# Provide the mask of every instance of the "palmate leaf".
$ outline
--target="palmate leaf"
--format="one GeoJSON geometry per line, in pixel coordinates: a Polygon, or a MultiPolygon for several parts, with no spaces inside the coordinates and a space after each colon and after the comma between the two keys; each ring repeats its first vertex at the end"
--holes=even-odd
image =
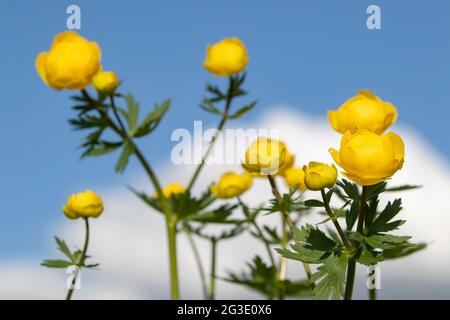
{"type": "Polygon", "coordinates": [[[333,254],[328,257],[318,269],[318,271],[311,277],[310,282],[316,284],[313,290],[313,298],[317,300],[326,300],[330,299],[337,300],[343,297],[345,282],[345,277],[347,265],[349,259],[347,255],[343,254],[337,256],[333,254]]]}
{"type": "Polygon", "coordinates": [[[359,190],[357,185],[348,181],[349,180],[342,179],[342,180],[337,182],[337,185],[343,189],[345,193],[344,197],[349,198],[355,200],[359,200],[360,198],[359,190]]]}
{"type": "Polygon", "coordinates": [[[329,238],[320,230],[308,224],[299,228],[292,228],[292,236],[295,241],[295,243],[290,246],[290,249],[276,249],[280,254],[287,258],[301,261],[307,263],[320,263],[334,252],[338,251],[342,247],[333,240],[329,238]]]}
{"type": "Polygon", "coordinates": [[[391,221],[400,211],[402,209],[401,204],[401,199],[396,199],[392,202],[393,203],[389,202],[384,209],[375,219],[370,225],[368,225],[369,230],[373,233],[386,232],[397,229],[401,225],[406,221],[401,220],[391,221]]]}

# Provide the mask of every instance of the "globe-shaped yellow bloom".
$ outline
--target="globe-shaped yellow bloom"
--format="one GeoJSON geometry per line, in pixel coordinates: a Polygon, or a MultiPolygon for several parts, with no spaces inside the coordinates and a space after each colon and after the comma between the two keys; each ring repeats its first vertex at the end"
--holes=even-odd
{"type": "MultiPolygon", "coordinates": [[[[183,185],[178,182],[173,182],[163,187],[162,192],[165,198],[169,198],[173,195],[185,193],[186,189],[183,186],[183,185]]],[[[156,199],[158,198],[158,194],[156,193],[154,193],[153,198],[156,199]]]]}
{"type": "Polygon", "coordinates": [[[110,94],[114,93],[114,92],[120,84],[120,83],[117,76],[115,72],[111,71],[106,71],[100,70],[93,76],[92,80],[92,84],[93,86],[98,92],[106,94],[110,94]]]}
{"type": "Polygon", "coordinates": [[[280,143],[286,150],[285,159],[284,163],[280,168],[279,172],[277,173],[280,175],[284,175],[286,171],[288,169],[293,167],[295,160],[295,155],[292,154],[288,149],[284,143],[280,141],[280,143]]]}
{"type": "Polygon", "coordinates": [[[35,63],[37,71],[44,82],[51,87],[58,90],[65,89],[71,89],[76,90],[83,89],[91,83],[92,78],[100,68],[101,56],[101,52],[97,43],[88,41],[73,31],[64,31],[55,37],[49,52],[43,52],[38,55],[35,63]]]}
{"type": "Polygon", "coordinates": [[[245,47],[239,38],[226,38],[221,41],[213,45],[208,45],[206,54],[206,58],[204,62],[204,67],[213,74],[219,76],[230,76],[240,72],[245,68],[249,60],[249,56],[245,47]]]}
{"type": "Polygon", "coordinates": [[[309,162],[308,166],[304,166],[303,170],[305,171],[305,183],[306,187],[310,190],[317,191],[321,190],[325,188],[330,188],[334,186],[336,182],[338,173],[336,167],[333,165],[329,165],[318,162],[309,162]]]}
{"type": "Polygon", "coordinates": [[[254,141],[246,151],[244,161],[242,165],[245,170],[250,173],[262,175],[276,175],[285,164],[287,151],[284,143],[277,140],[273,140],[266,137],[261,137],[254,141]]]}
{"type": "Polygon", "coordinates": [[[355,96],[346,101],[338,110],[328,112],[328,117],[331,125],[337,132],[344,133],[348,130],[354,132],[360,129],[368,129],[378,134],[382,133],[397,120],[397,110],[391,103],[383,101],[373,93],[367,90],[362,90],[355,96]]]}
{"type": "Polygon", "coordinates": [[[284,173],[284,179],[288,187],[293,188],[297,188],[301,191],[303,192],[307,190],[305,183],[305,173],[303,169],[304,168],[296,167],[291,167],[293,168],[288,168],[284,173]]]}
{"type": "Polygon", "coordinates": [[[346,171],[343,173],[346,177],[363,186],[373,185],[388,179],[403,166],[405,153],[403,140],[396,134],[392,132],[384,135],[378,135],[366,129],[354,133],[346,132],[341,141],[340,151],[338,151],[332,148],[329,150],[336,163],[346,171]]]}
{"type": "Polygon", "coordinates": [[[66,216],[71,219],[76,219],[80,217],[87,218],[91,217],[96,218],[102,213],[104,208],[102,198],[92,191],[88,190],[83,192],[76,194],[71,195],[68,199],[66,205],[63,206],[63,211],[66,216]]]}
{"type": "Polygon", "coordinates": [[[251,188],[253,181],[252,177],[249,173],[238,174],[231,172],[225,172],[220,178],[217,184],[212,185],[210,191],[218,198],[223,199],[227,199],[239,196],[251,188]]]}

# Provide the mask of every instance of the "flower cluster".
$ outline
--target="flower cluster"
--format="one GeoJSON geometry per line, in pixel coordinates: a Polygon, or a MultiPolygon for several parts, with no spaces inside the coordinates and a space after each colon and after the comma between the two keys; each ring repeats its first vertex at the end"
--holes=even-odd
{"type": "MultiPolygon", "coordinates": [[[[203,193],[199,196],[193,195],[192,191],[220,132],[229,121],[242,117],[255,107],[256,100],[236,108],[235,98],[248,95],[244,88],[249,54],[243,42],[237,38],[227,38],[207,47],[203,67],[214,76],[229,78],[226,90],[208,83],[206,87],[207,94],[199,105],[203,110],[220,118],[217,131],[188,183],[174,182],[164,185],[136,141],[151,134],[159,125],[171,105],[170,98],[158,104],[141,119],[141,107],[133,95],[121,93],[121,82],[115,72],[102,70],[100,46],[71,31],[65,31],[55,37],[49,51],[38,54],[35,67],[43,82],[56,90],[80,90],[71,98],[77,102],[73,109],[77,114],[68,121],[73,128],[87,133],[81,145],[83,158],[110,154],[120,150],[114,171],[124,173],[131,156],[139,162],[152,185],[153,190],[138,191],[131,187],[131,191],[152,209],[161,213],[165,220],[167,233],[171,297],[176,300],[180,297],[177,252],[177,236],[182,232],[187,238],[200,273],[202,288],[205,298],[214,299],[216,294],[218,243],[246,233],[257,240],[266,249],[267,261],[256,254],[248,264],[249,272],[231,272],[220,279],[256,290],[269,299],[291,297],[312,297],[316,299],[352,299],[356,263],[371,266],[390,258],[398,258],[423,249],[426,245],[410,243],[408,237],[389,234],[405,222],[394,219],[401,209],[401,199],[389,202],[384,209],[379,210],[379,196],[384,192],[412,189],[414,186],[387,188],[387,181],[404,165],[405,147],[402,138],[393,132],[384,133],[398,119],[397,109],[368,90],[362,90],[337,109],[327,113],[332,128],[342,135],[339,149],[330,148],[329,153],[347,179],[339,179],[337,166],[312,160],[303,164],[297,164],[298,157],[283,141],[262,136],[251,143],[243,156],[242,166],[243,172],[225,172],[211,185],[203,187],[203,193]],[[255,208],[248,206],[242,196],[251,189],[255,179],[268,181],[273,197],[267,203],[255,208]],[[207,240],[211,246],[211,267],[208,285],[195,239],[207,240]],[[287,259],[302,262],[307,279],[289,279],[287,273],[287,259]],[[311,212],[318,209],[328,218],[315,226],[305,222],[311,212]],[[281,224],[278,228],[263,222],[260,218],[264,214],[281,214],[281,224]],[[283,179],[290,192],[282,194],[277,185],[279,179],[283,179]],[[320,231],[319,224],[333,223],[335,231],[320,231]],[[95,89],[96,97],[89,93],[89,85],[95,89]],[[340,207],[334,207],[337,201],[341,202],[340,207]],[[310,264],[318,265],[315,271],[310,264]],[[344,219],[346,228],[341,226],[344,219]]],[[[84,219],[86,234],[83,249],[72,252],[63,240],[55,237],[58,248],[69,260],[44,260],[43,265],[52,268],[63,268],[74,265],[78,268],[95,268],[99,264],[88,264],[89,220],[103,214],[103,199],[92,191],[88,190],[70,196],[62,210],[68,219],[84,219]]],[[[73,288],[69,288],[66,298],[71,299],[73,288]]],[[[75,283],[78,273],[73,278],[75,283]]]]}

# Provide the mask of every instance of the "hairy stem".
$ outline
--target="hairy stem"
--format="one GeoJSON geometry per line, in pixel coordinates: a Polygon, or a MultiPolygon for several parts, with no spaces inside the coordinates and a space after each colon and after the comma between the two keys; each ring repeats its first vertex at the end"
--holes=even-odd
{"type": "Polygon", "coordinates": [[[85,222],[85,230],[86,228],[85,234],[85,238],[83,248],[78,262],[76,266],[77,268],[75,271],[71,286],[72,287],[68,289],[68,291],[66,295],[66,300],[71,300],[74,291],[74,287],[76,284],[77,279],[80,271],[84,264],[86,258],[89,241],[89,225],[88,218],[83,218],[85,222]]]}

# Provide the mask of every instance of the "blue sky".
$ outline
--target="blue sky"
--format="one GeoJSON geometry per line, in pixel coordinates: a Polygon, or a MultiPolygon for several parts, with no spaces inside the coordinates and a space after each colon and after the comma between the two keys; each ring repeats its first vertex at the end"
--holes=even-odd
{"type": "Polygon", "coordinates": [[[72,115],[67,91],[57,92],[45,86],[35,72],[34,61],[37,54],[48,49],[54,35],[66,28],[66,6],[78,3],[82,12],[82,35],[102,46],[104,69],[115,69],[124,81],[123,91],[130,91],[148,108],[167,97],[173,97],[173,106],[156,133],[141,145],[152,161],[162,166],[170,155],[170,134],[174,128],[192,128],[194,120],[203,120],[212,126],[216,120],[198,108],[207,81],[224,84],[223,79],[214,78],[203,69],[202,64],[206,45],[229,36],[239,36],[246,44],[251,56],[246,86],[252,96],[259,100],[258,108],[246,117],[254,118],[273,105],[289,105],[309,114],[324,115],[327,109],[335,108],[362,88],[369,88],[384,99],[392,101],[400,111],[399,122],[417,129],[449,160],[450,154],[448,127],[450,92],[450,2],[434,0],[432,7],[427,1],[373,1],[353,0],[341,1],[198,1],[15,1],[0,2],[0,28],[2,32],[0,58],[2,104],[0,108],[2,146],[0,191],[2,218],[0,225],[0,258],[23,256],[38,256],[46,251],[50,245],[49,232],[55,224],[64,219],[60,209],[68,194],[85,189],[126,184],[140,174],[134,161],[122,177],[113,173],[115,156],[80,161],[77,147],[82,137],[81,133],[71,131],[66,120],[72,115]],[[382,30],[371,31],[366,28],[366,9],[369,4],[378,4],[382,11],[382,30]]]}

